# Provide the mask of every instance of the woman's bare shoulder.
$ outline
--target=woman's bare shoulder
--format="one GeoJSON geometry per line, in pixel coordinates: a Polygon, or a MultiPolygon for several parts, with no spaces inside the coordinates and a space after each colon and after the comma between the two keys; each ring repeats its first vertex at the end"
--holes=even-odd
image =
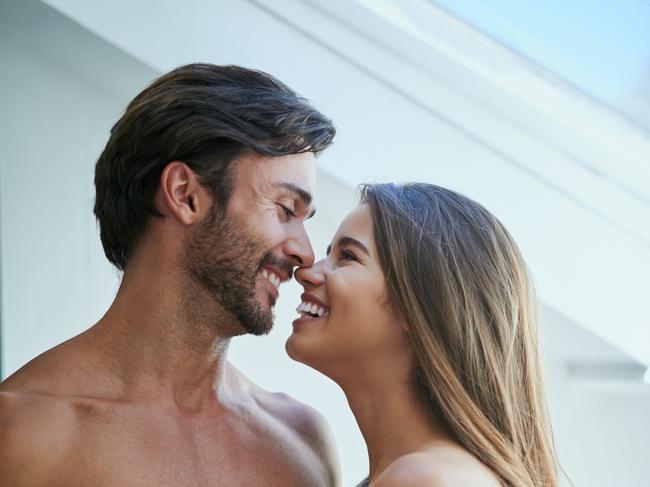
{"type": "Polygon", "coordinates": [[[430,448],[403,456],[394,461],[371,485],[375,487],[480,487],[498,487],[502,485],[497,476],[486,466],[468,452],[460,448],[443,446],[430,448]]]}

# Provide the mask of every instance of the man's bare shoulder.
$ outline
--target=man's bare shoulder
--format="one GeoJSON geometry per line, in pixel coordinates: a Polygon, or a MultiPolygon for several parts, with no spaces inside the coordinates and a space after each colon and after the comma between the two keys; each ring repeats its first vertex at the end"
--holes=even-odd
{"type": "MultiPolygon", "coordinates": [[[[56,347],[40,355],[29,362],[0,383],[0,434],[5,439],[16,440],[11,443],[12,451],[18,451],[20,445],[30,441],[38,435],[46,436],[52,429],[57,427],[59,423],[68,421],[72,416],[72,409],[66,398],[67,392],[65,385],[65,372],[62,368],[56,347]]],[[[0,444],[8,445],[4,440],[0,444]]]]}
{"type": "Polygon", "coordinates": [[[313,447],[319,451],[323,451],[332,446],[333,440],[330,427],[328,423],[322,414],[314,408],[299,401],[285,393],[264,391],[262,395],[258,397],[258,401],[262,396],[265,409],[270,413],[289,426],[294,430],[313,447]]]}
{"type": "Polygon", "coordinates": [[[23,392],[38,392],[44,395],[58,396],[73,395],[78,392],[78,389],[88,383],[87,377],[92,374],[86,361],[85,347],[81,344],[80,335],[57,345],[34,358],[11,375],[0,384],[0,391],[23,392]]]}
{"type": "Polygon", "coordinates": [[[412,453],[399,458],[390,465],[373,483],[373,487],[497,487],[501,486],[495,474],[477,460],[460,455],[453,451],[446,451],[445,449],[412,453]]]}
{"type": "Polygon", "coordinates": [[[0,393],[0,434],[6,438],[27,439],[31,435],[40,435],[44,438],[55,429],[59,440],[63,439],[58,427],[65,425],[73,421],[75,414],[74,408],[70,402],[47,394],[7,390],[5,387],[0,393]]]}
{"type": "Polygon", "coordinates": [[[38,356],[0,383],[0,477],[15,479],[9,485],[38,485],[40,479],[50,478],[50,473],[61,467],[61,461],[68,453],[78,426],[79,406],[76,396],[85,381],[80,380],[79,372],[85,368],[79,366],[78,350],[72,340],[55,347],[38,356]]]}
{"type": "Polygon", "coordinates": [[[16,391],[9,391],[5,385],[0,393],[0,478],[9,479],[8,485],[38,485],[41,479],[45,479],[61,465],[60,461],[68,452],[69,439],[74,430],[74,411],[67,402],[48,394],[16,391]]]}
{"type": "Polygon", "coordinates": [[[244,377],[247,386],[256,403],[268,414],[291,431],[307,446],[311,449],[314,455],[323,466],[330,481],[327,485],[340,485],[340,471],[338,455],[333,435],[330,427],[323,415],[314,408],[299,401],[285,393],[267,391],[244,377]]]}
{"type": "Polygon", "coordinates": [[[322,464],[329,479],[328,485],[339,485],[340,469],[338,455],[331,429],[323,415],[313,408],[299,401],[284,393],[272,393],[266,392],[265,408],[279,420],[292,429],[312,450],[315,456],[322,464]]]}
{"type": "Polygon", "coordinates": [[[323,415],[314,408],[303,403],[283,392],[271,392],[262,388],[246,377],[241,372],[236,371],[249,393],[260,407],[276,419],[289,427],[316,448],[328,447],[333,443],[330,428],[323,415]]]}

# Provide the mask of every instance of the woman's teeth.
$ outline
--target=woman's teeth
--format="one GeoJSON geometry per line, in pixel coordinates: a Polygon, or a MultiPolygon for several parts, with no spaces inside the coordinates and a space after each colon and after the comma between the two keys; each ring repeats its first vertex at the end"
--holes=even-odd
{"type": "Polygon", "coordinates": [[[329,311],[322,307],[316,304],[307,302],[302,302],[296,309],[297,312],[303,314],[316,315],[314,316],[322,317],[328,315],[329,311]]]}
{"type": "Polygon", "coordinates": [[[280,278],[274,273],[267,270],[266,269],[262,269],[261,273],[263,277],[267,279],[270,283],[274,285],[276,289],[279,289],[281,282],[280,278]]]}

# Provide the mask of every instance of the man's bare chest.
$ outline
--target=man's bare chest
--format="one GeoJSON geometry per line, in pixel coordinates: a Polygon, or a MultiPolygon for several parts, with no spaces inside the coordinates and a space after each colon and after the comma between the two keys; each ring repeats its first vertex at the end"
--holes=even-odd
{"type": "Polygon", "coordinates": [[[147,417],[140,414],[108,414],[104,412],[82,423],[75,438],[74,455],[67,467],[61,471],[67,485],[127,486],[246,486],[250,485],[277,486],[324,486],[319,461],[312,452],[291,430],[267,418],[248,418],[224,416],[219,418],[180,418],[163,414],[147,417]]]}

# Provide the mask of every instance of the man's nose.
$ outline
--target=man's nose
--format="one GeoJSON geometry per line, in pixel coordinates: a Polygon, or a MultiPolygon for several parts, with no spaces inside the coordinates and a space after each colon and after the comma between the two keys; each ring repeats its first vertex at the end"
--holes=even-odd
{"type": "Polygon", "coordinates": [[[311,243],[305,229],[301,226],[292,237],[288,241],[285,247],[285,252],[292,261],[293,264],[300,267],[309,267],[313,265],[315,258],[311,243]]]}

